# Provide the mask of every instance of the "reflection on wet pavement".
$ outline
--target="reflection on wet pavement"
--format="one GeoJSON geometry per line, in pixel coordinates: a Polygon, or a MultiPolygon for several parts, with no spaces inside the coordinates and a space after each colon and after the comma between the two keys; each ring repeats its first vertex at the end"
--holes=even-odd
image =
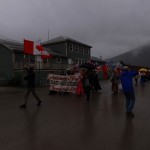
{"type": "Polygon", "coordinates": [[[107,81],[102,83],[102,91],[92,94],[90,103],[86,101],[84,96],[77,96],[73,94],[63,95],[48,95],[48,88],[36,89],[43,101],[42,106],[37,107],[34,97],[30,96],[26,110],[19,109],[19,105],[22,103],[25,89],[14,89],[8,93],[7,90],[0,90],[0,113],[0,150],[85,150],[146,150],[150,150],[150,145],[149,141],[150,137],[150,121],[149,117],[150,111],[149,107],[150,105],[150,82],[147,82],[143,88],[139,85],[135,87],[136,95],[136,101],[134,111],[135,117],[132,119],[126,117],[125,110],[125,99],[121,90],[118,95],[112,95],[111,90],[111,83],[107,81]]]}

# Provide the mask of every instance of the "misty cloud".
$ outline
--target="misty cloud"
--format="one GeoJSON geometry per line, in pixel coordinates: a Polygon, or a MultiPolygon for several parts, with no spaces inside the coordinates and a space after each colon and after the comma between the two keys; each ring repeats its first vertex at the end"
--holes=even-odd
{"type": "Polygon", "coordinates": [[[0,31],[0,37],[5,36],[9,38],[21,41],[25,38],[31,39],[36,41],[40,38],[43,42],[48,39],[48,29],[50,34],[50,38],[54,38],[58,36],[66,36],[85,43],[92,46],[92,56],[102,56],[102,58],[106,58],[120,54],[142,45],[143,45],[149,42],[150,32],[150,1],[146,0],[92,0],[61,0],[63,1],[57,0],[25,0],[1,0],[0,5],[1,12],[0,17],[1,26],[0,31]]]}

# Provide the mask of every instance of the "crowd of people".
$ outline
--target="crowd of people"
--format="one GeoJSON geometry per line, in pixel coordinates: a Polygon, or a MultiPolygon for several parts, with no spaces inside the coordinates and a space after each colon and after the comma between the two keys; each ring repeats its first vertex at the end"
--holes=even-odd
{"type": "Polygon", "coordinates": [[[141,85],[142,85],[149,79],[150,75],[149,71],[145,69],[144,71],[142,70],[134,69],[134,70],[129,68],[128,66],[121,67],[123,68],[121,69],[114,69],[111,79],[112,87],[112,93],[115,95],[117,95],[119,90],[119,86],[121,86],[122,89],[125,97],[126,103],[126,112],[127,116],[134,118],[133,110],[135,102],[135,96],[134,85],[137,86],[138,84],[138,80],[141,85]]]}
{"type": "Polygon", "coordinates": [[[83,88],[83,90],[81,87],[81,91],[84,91],[86,96],[86,100],[89,101],[90,99],[90,92],[93,91],[91,92],[96,92],[102,89],[100,85],[97,73],[91,70],[87,70],[83,72],[81,78],[79,82],[80,84],[77,85],[80,85],[82,82],[83,88]]]}
{"type": "MultiPolygon", "coordinates": [[[[116,95],[117,95],[119,90],[119,86],[121,86],[123,92],[125,97],[126,103],[126,115],[132,118],[134,117],[133,110],[135,102],[135,97],[134,84],[135,82],[135,86],[137,86],[139,80],[141,84],[144,85],[145,81],[149,79],[147,74],[141,71],[135,70],[130,69],[128,66],[123,66],[122,68],[118,70],[119,69],[115,68],[110,79],[112,85],[111,89],[113,94],[116,95]]],[[[61,75],[70,75],[72,74],[76,75],[78,74],[79,75],[79,79],[77,84],[76,95],[80,96],[81,95],[85,95],[87,101],[90,101],[90,98],[91,92],[96,92],[102,89],[100,84],[99,81],[98,76],[96,71],[92,69],[84,69],[80,70],[80,72],[76,69],[73,74],[69,69],[67,71],[62,73],[61,75]]],[[[27,82],[27,89],[26,93],[24,97],[24,103],[19,107],[24,108],[26,108],[27,103],[30,92],[31,92],[37,101],[37,106],[41,105],[41,101],[42,102],[37,94],[36,95],[35,88],[35,77],[34,68],[30,67],[30,68],[25,67],[25,68],[27,72],[26,76],[24,78],[27,82]]]]}

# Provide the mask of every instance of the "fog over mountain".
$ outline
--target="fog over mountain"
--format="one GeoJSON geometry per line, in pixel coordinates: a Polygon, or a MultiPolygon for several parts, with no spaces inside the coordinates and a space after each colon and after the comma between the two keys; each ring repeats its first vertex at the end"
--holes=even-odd
{"type": "Polygon", "coordinates": [[[141,66],[150,68],[150,44],[149,44],[142,46],[132,50],[124,53],[115,57],[113,57],[106,60],[109,62],[111,62],[111,64],[114,64],[120,61],[123,61],[125,64],[137,66],[141,66]]]}

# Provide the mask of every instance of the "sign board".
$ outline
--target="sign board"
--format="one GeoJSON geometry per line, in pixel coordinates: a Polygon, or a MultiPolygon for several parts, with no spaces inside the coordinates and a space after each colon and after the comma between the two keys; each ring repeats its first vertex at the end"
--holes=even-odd
{"type": "Polygon", "coordinates": [[[76,92],[78,81],[80,77],[79,75],[59,75],[49,74],[48,77],[49,82],[50,86],[50,90],[54,91],[65,92],[76,93],[76,92]]]}

